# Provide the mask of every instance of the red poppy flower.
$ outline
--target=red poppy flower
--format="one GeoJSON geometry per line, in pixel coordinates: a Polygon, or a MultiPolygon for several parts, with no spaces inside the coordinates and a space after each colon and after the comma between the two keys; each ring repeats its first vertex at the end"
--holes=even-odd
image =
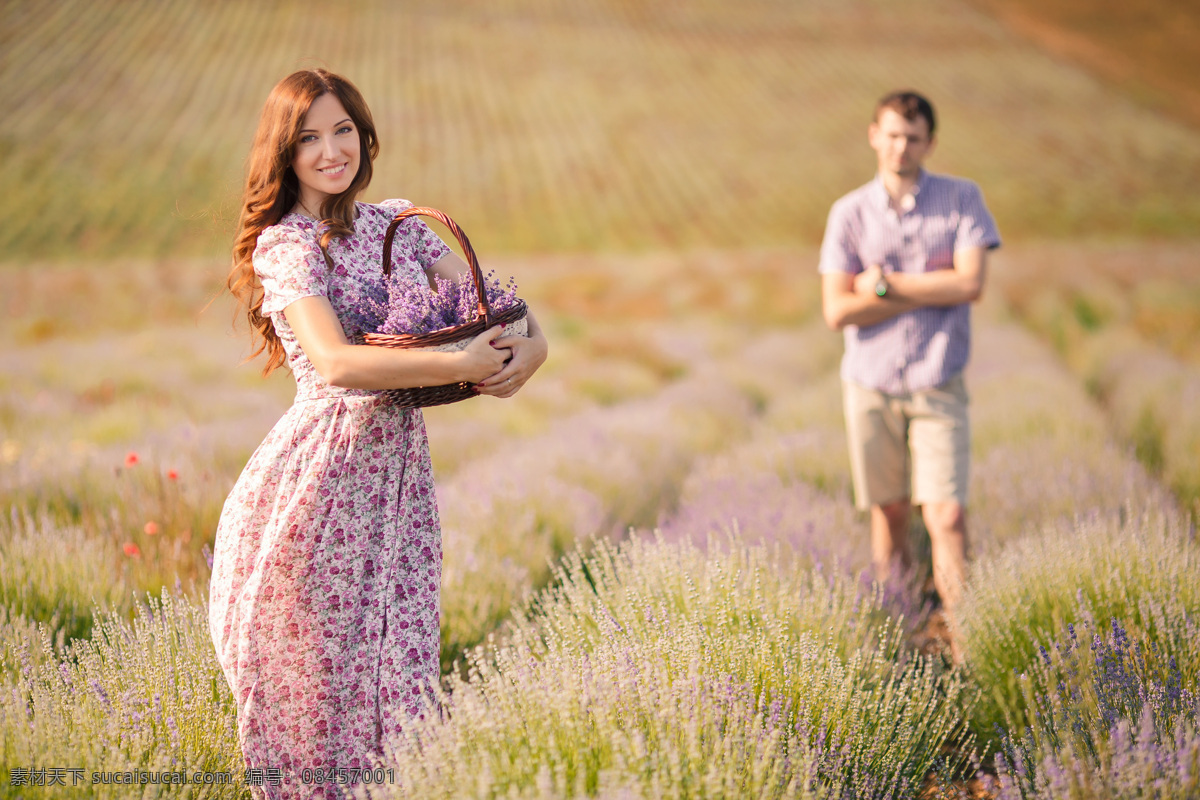
{"type": "Polygon", "coordinates": [[[125,466],[130,467],[134,466],[138,463],[140,459],[138,454],[134,451],[130,451],[125,458],[125,466]]]}
{"type": "Polygon", "coordinates": [[[132,542],[126,542],[123,547],[123,550],[126,556],[133,558],[141,558],[141,552],[137,545],[132,542]]]}
{"type": "Polygon", "coordinates": [[[154,521],[148,521],[144,527],[144,533],[151,536],[159,534],[159,525],[154,521]]]}
{"type": "Polygon", "coordinates": [[[179,475],[178,471],[174,469],[168,469],[166,476],[168,479],[173,481],[178,479],[179,475]]]}

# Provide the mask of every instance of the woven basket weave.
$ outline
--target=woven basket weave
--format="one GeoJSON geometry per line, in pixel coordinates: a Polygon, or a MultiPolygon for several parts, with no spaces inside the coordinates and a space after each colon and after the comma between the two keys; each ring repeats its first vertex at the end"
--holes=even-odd
{"type": "MultiPolygon", "coordinates": [[[[382,269],[385,275],[390,275],[393,240],[400,224],[408,217],[425,216],[441,221],[460,243],[470,268],[478,299],[475,320],[424,334],[398,334],[362,333],[356,339],[360,344],[400,349],[451,351],[464,349],[476,337],[495,325],[504,325],[503,335],[526,335],[528,306],[520,298],[513,307],[497,314],[492,311],[487,299],[484,280],[475,252],[464,232],[454,221],[441,211],[426,207],[412,207],[399,212],[388,227],[384,240],[382,269]]],[[[410,408],[436,406],[464,400],[477,394],[471,382],[460,382],[446,385],[392,389],[383,393],[396,405],[410,408]]]]}

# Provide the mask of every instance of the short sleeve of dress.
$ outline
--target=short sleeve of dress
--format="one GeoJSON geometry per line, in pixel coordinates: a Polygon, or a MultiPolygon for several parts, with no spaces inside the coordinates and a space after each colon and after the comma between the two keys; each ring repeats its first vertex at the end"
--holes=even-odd
{"type": "Polygon", "coordinates": [[[283,225],[275,225],[264,230],[260,235],[252,259],[255,271],[263,286],[264,296],[261,311],[264,315],[282,311],[293,302],[307,296],[328,296],[327,276],[328,268],[318,243],[309,232],[283,225]]]}
{"type": "MultiPolygon", "coordinates": [[[[439,260],[449,254],[451,250],[439,236],[433,232],[425,222],[417,217],[410,217],[398,228],[393,247],[402,246],[404,251],[425,270],[429,269],[439,260]]],[[[389,219],[402,210],[413,207],[413,203],[403,199],[388,199],[378,205],[389,215],[389,219]]]]}
{"type": "Polygon", "coordinates": [[[955,239],[954,249],[959,250],[974,247],[993,249],[999,247],[1001,242],[995,221],[985,204],[979,187],[971,181],[965,181],[959,198],[959,224],[955,239]]]}

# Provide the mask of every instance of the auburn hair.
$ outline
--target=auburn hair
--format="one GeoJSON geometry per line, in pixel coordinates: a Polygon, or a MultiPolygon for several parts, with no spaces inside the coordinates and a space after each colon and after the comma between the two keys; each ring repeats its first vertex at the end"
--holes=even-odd
{"type": "Polygon", "coordinates": [[[253,268],[252,257],[261,231],[277,223],[295,206],[300,196],[300,184],[292,167],[304,120],[315,99],[330,93],[340,101],[358,131],[362,156],[356,176],[344,192],[327,197],[318,212],[324,230],[318,242],[328,265],[333,266],[327,248],[332,239],[352,235],[355,216],[355,201],[373,177],[373,161],[380,152],[372,116],[360,92],[349,80],[323,69],[296,71],[276,84],[270,93],[263,108],[248,159],[240,215],[232,249],[232,265],[226,286],[245,310],[255,348],[249,358],[267,352],[264,377],[286,362],[286,354],[270,319],[262,314],[263,290],[253,268]]]}

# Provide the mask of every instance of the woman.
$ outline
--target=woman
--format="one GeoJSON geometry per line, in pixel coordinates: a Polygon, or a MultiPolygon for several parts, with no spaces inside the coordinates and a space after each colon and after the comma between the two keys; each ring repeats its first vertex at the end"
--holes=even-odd
{"type": "MultiPolygon", "coordinates": [[[[509,398],[546,359],[547,342],[531,315],[528,337],[504,336],[494,326],[456,354],[354,346],[347,337],[361,326],[364,299],[387,299],[381,264],[384,229],[406,201],[390,201],[378,206],[355,202],[370,180],[378,146],[370,112],[353,84],[322,69],[292,73],[273,89],[263,110],[251,153],[229,284],[247,313],[268,373],[286,361],[298,383],[295,402],[254,453],[226,502],[217,531],[210,594],[210,626],[219,659],[237,702],[240,741],[248,767],[270,770],[265,791],[270,797],[311,797],[324,770],[366,768],[380,751],[381,740],[401,730],[408,716],[419,713],[439,668],[440,531],[426,435],[420,410],[397,409],[376,390],[470,381],[483,394],[509,398]],[[283,786],[271,786],[272,771],[282,770],[283,786]]],[[[469,269],[419,220],[402,226],[393,249],[393,275],[415,280],[457,279],[469,269]]]]}

